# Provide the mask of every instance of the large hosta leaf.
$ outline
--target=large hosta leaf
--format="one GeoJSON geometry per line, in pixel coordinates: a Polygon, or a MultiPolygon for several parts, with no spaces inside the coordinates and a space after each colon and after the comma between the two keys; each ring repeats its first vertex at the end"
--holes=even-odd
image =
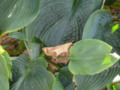
{"type": "Polygon", "coordinates": [[[40,7],[40,0],[0,0],[0,34],[2,34],[4,32],[9,32],[17,30],[21,28],[22,28],[27,25],[34,20],[39,13],[40,9],[39,11],[40,7]]]}
{"type": "Polygon", "coordinates": [[[119,73],[120,73],[120,66],[118,63],[116,64],[105,71],[99,74],[93,75],[94,76],[82,75],[76,75],[75,78],[76,83],[78,87],[77,86],[77,90],[97,90],[105,88],[107,85],[107,84],[111,83],[115,76],[119,73]]]}
{"type": "Polygon", "coordinates": [[[70,50],[70,57],[67,57],[70,59],[69,66],[70,71],[74,74],[82,74],[93,75],[97,73],[99,73],[103,71],[108,68],[114,64],[118,61],[119,57],[117,58],[110,54],[110,53],[112,49],[112,47],[106,43],[99,40],[93,39],[87,39],[79,41],[78,42],[74,44],[75,45],[71,47],[70,50]]]}
{"type": "Polygon", "coordinates": [[[0,46],[0,90],[9,90],[9,77],[11,80],[12,76],[11,71],[12,63],[10,59],[8,53],[7,55],[7,51],[6,53],[3,48],[0,46]]]}
{"type": "Polygon", "coordinates": [[[117,25],[111,24],[113,19],[113,18],[109,11],[105,10],[99,10],[95,12],[94,12],[88,20],[85,26],[83,33],[82,39],[87,39],[91,38],[103,40],[104,41],[112,46],[114,51],[116,51],[119,55],[120,53],[120,42],[119,44],[120,40],[120,32],[119,25],[115,24],[117,25]]]}
{"type": "MultiPolygon", "coordinates": [[[[28,60],[28,57],[24,55],[21,55],[18,59],[14,61],[16,65],[13,70],[13,73],[14,73],[14,69],[18,69],[18,73],[17,75],[21,76],[18,78],[17,76],[16,80],[16,81],[12,86],[11,90],[53,90],[54,76],[49,72],[48,72],[46,68],[47,68],[47,64],[43,58],[40,58],[40,57],[35,60],[28,60]]],[[[14,76],[13,75],[13,79],[15,75],[16,77],[16,75],[17,74],[13,74],[14,76]]]]}
{"type": "Polygon", "coordinates": [[[33,35],[34,37],[34,35],[38,38],[42,40],[46,46],[53,46],[65,43],[69,41],[75,42],[81,39],[82,33],[83,28],[87,20],[92,13],[96,10],[102,7],[103,0],[42,0],[41,3],[41,11],[39,15],[35,21],[27,27],[27,31],[26,33],[28,38],[29,38],[33,35]]]}

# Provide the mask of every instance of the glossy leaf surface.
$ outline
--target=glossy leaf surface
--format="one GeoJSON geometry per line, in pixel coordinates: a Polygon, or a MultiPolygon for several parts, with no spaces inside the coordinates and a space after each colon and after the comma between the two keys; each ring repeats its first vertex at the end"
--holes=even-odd
{"type": "Polygon", "coordinates": [[[20,29],[29,24],[36,18],[39,13],[40,9],[40,0],[0,0],[0,34],[1,34],[5,32],[10,32],[20,29]]]}

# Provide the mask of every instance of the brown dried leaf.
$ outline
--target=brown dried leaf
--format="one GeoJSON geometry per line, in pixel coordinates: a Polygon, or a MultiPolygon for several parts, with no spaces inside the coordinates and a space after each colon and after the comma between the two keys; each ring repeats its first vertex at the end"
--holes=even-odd
{"type": "Polygon", "coordinates": [[[55,72],[59,70],[59,69],[52,64],[49,63],[48,65],[52,68],[55,72]]]}
{"type": "Polygon", "coordinates": [[[53,47],[45,47],[41,49],[45,52],[45,54],[48,56],[52,56],[52,59],[50,59],[56,63],[68,63],[68,60],[66,59],[61,58],[57,58],[57,56],[63,56],[68,57],[69,55],[69,48],[74,44],[70,42],[71,43],[65,43],[67,44],[60,45],[53,47]]]}
{"type": "Polygon", "coordinates": [[[28,55],[29,57],[29,54],[27,50],[24,50],[22,54],[28,55]]]}
{"type": "Polygon", "coordinates": [[[59,58],[53,59],[53,58],[50,60],[57,64],[60,63],[64,63],[66,64],[70,61],[67,59],[59,58]]]}
{"type": "Polygon", "coordinates": [[[53,47],[45,47],[41,49],[45,52],[46,55],[51,56],[55,58],[58,56],[60,56],[62,54],[63,55],[65,53],[69,53],[69,48],[73,45],[70,41],[70,43],[65,43],[67,44],[60,45],[53,47]]]}
{"type": "Polygon", "coordinates": [[[1,41],[2,41],[1,44],[4,45],[14,42],[16,42],[18,40],[10,37],[4,37],[6,38],[2,38],[1,41]]]}

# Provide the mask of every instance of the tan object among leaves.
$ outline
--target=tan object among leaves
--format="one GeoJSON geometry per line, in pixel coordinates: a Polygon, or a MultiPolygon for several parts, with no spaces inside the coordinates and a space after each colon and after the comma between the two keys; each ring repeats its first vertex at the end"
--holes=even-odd
{"type": "Polygon", "coordinates": [[[45,54],[48,56],[52,56],[52,60],[53,60],[57,63],[68,63],[68,60],[67,59],[59,58],[56,57],[60,56],[65,56],[65,57],[69,56],[69,49],[72,45],[73,47],[73,43],[69,42],[71,43],[65,43],[67,44],[60,45],[53,47],[45,47],[41,49],[45,52],[45,54]]]}

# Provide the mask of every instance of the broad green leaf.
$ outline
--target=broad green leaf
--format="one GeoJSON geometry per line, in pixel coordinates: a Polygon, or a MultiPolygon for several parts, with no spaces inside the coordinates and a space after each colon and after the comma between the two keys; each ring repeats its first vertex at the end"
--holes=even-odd
{"type": "MultiPolygon", "coordinates": [[[[78,86],[77,89],[78,90],[99,90],[104,88],[110,83],[111,83],[115,76],[119,73],[120,73],[120,64],[119,66],[117,62],[116,64],[103,72],[102,73],[90,76],[88,75],[80,75],[80,74],[75,76],[76,85],[78,86]]],[[[112,89],[108,89],[106,90],[110,90],[112,89]]],[[[118,88],[117,90],[119,90],[118,88]]]]}
{"type": "Polygon", "coordinates": [[[9,79],[13,78],[12,77],[11,69],[12,65],[12,63],[9,56],[6,51],[1,47],[3,46],[0,46],[0,90],[9,90],[9,79]]]}
{"type": "Polygon", "coordinates": [[[83,28],[87,20],[92,13],[96,10],[101,8],[103,1],[104,0],[42,0],[40,9],[41,9],[39,16],[37,17],[35,21],[28,26],[27,25],[26,31],[26,35],[28,38],[30,40],[32,36],[35,36],[41,40],[45,45],[46,46],[54,46],[62,44],[68,42],[68,41],[75,42],[81,39],[82,35],[83,28]]]}
{"type": "MultiPolygon", "coordinates": [[[[47,64],[45,60],[44,59],[40,57],[34,60],[29,60],[27,59],[28,57],[24,55],[22,55],[16,60],[14,60],[14,62],[16,65],[17,66],[13,68],[18,69],[18,73],[19,71],[18,75],[21,76],[15,80],[17,81],[13,84],[12,85],[11,90],[53,90],[54,77],[52,73],[51,75],[50,71],[49,73],[46,68],[47,68],[47,64]]],[[[12,72],[14,73],[14,71],[12,72]]],[[[16,74],[12,74],[14,75],[16,74]]]]}
{"type": "Polygon", "coordinates": [[[119,58],[117,58],[110,54],[110,53],[112,49],[112,47],[106,43],[99,40],[93,39],[87,39],[79,41],[78,42],[74,44],[75,45],[71,47],[70,50],[70,57],[68,57],[70,60],[69,64],[68,67],[69,65],[69,70],[74,74],[80,74],[89,75],[93,75],[101,72],[105,70],[117,62],[119,58]]]}
{"type": "Polygon", "coordinates": [[[32,22],[37,16],[39,14],[40,8],[40,0],[0,0],[0,34],[4,33],[5,32],[11,32],[17,30],[26,26],[32,22]]]}
{"type": "Polygon", "coordinates": [[[56,77],[54,83],[54,87],[53,85],[54,90],[65,90],[62,84],[59,79],[59,73],[56,73],[56,77]]]}
{"type": "Polygon", "coordinates": [[[75,85],[76,84],[73,83],[69,84],[66,88],[65,86],[65,90],[74,90],[75,89],[75,85]]]}
{"type": "Polygon", "coordinates": [[[112,23],[113,19],[113,18],[109,11],[105,10],[98,10],[96,11],[91,15],[86,24],[84,29],[82,39],[93,39],[91,38],[95,39],[99,39],[109,44],[113,47],[113,51],[118,52],[116,53],[120,54],[120,42],[119,44],[120,40],[120,27],[119,29],[117,24],[112,23]],[[115,27],[116,25],[117,27],[115,27]]]}

